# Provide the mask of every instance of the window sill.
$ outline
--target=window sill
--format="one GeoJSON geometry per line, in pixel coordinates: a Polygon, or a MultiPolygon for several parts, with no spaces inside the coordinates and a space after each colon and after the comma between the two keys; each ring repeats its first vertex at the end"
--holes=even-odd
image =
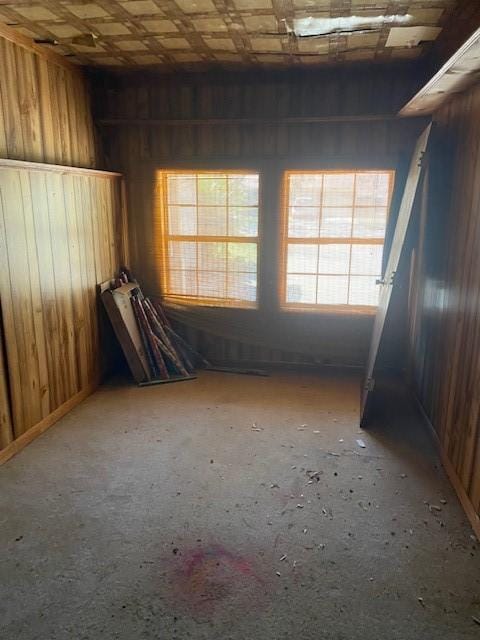
{"type": "Polygon", "coordinates": [[[375,316],[379,307],[367,306],[339,305],[310,305],[306,304],[284,305],[286,304],[280,306],[280,311],[290,313],[308,313],[320,315],[339,316],[375,316]]]}
{"type": "Polygon", "coordinates": [[[236,301],[223,301],[212,299],[199,299],[185,298],[174,296],[163,296],[163,302],[167,305],[173,305],[192,308],[198,308],[205,309],[203,308],[218,309],[237,309],[258,310],[258,302],[236,301]]]}

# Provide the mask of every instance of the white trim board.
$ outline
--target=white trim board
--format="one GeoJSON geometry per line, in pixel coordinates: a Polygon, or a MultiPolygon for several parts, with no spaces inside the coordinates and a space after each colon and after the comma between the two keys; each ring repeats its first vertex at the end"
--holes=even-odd
{"type": "Polygon", "coordinates": [[[446,99],[453,94],[461,92],[480,78],[480,27],[472,35],[462,46],[441,68],[429,81],[399,112],[399,116],[416,116],[430,114],[437,110],[446,99]]]}

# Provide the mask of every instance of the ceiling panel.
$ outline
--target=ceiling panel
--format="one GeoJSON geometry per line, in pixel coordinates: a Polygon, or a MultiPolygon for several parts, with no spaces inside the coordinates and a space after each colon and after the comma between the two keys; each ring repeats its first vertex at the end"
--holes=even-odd
{"type": "Polygon", "coordinates": [[[71,58],[73,62],[87,65],[130,66],[159,65],[174,69],[179,67],[198,68],[221,64],[227,66],[287,66],[336,63],[355,60],[369,61],[420,57],[431,44],[424,43],[411,47],[386,47],[391,24],[380,26],[372,32],[328,35],[312,39],[294,37],[285,32],[293,25],[293,19],[305,17],[334,18],[352,16],[413,15],[409,26],[445,26],[455,5],[455,0],[386,0],[378,2],[367,0],[99,0],[95,2],[76,0],[45,0],[41,1],[15,0],[0,0],[0,20],[16,28],[22,33],[41,40],[55,40],[59,42],[58,50],[71,58]],[[89,32],[97,36],[95,48],[75,39],[89,32]]]}

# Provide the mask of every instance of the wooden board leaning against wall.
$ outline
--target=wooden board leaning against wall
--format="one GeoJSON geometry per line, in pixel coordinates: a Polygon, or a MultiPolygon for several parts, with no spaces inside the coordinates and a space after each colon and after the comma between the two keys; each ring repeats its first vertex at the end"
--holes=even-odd
{"type": "Polygon", "coordinates": [[[7,418],[3,422],[3,445],[14,439],[3,453],[9,458],[9,449],[31,437],[30,433],[44,429],[95,388],[102,373],[102,349],[96,288],[98,284],[113,277],[122,262],[127,259],[126,250],[122,183],[119,174],[0,159],[0,294],[10,400],[12,432],[8,434],[7,418]]]}

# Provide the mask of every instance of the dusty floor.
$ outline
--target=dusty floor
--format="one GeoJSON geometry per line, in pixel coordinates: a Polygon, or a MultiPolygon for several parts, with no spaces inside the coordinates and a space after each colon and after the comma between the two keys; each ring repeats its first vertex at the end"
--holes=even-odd
{"type": "Polygon", "coordinates": [[[480,554],[470,529],[421,425],[404,401],[378,420],[377,428],[362,434],[357,427],[358,379],[354,377],[275,374],[267,379],[205,372],[195,381],[140,389],[122,384],[105,386],[0,470],[1,495],[0,632],[1,640],[118,639],[352,640],[479,639],[480,629],[472,617],[480,618],[480,554]]]}

